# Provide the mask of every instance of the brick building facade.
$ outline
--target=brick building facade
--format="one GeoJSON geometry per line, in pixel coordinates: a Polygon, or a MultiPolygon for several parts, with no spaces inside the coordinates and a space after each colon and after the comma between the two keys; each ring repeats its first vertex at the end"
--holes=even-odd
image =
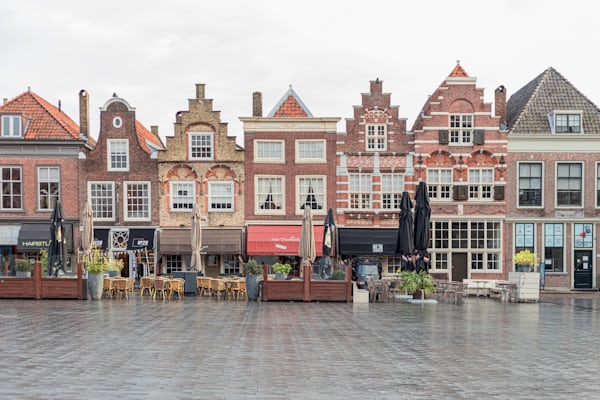
{"type": "Polygon", "coordinates": [[[353,118],[346,119],[346,131],[338,135],[336,155],[336,185],[337,189],[336,216],[339,238],[339,250],[342,257],[349,258],[364,256],[372,257],[378,260],[385,271],[394,272],[400,264],[395,255],[399,217],[400,201],[403,191],[413,194],[415,189],[415,180],[413,164],[413,137],[406,130],[406,118],[399,118],[399,107],[391,104],[391,94],[383,92],[383,80],[377,79],[370,82],[370,89],[368,93],[362,93],[362,104],[353,107],[353,118]]]}
{"type": "MultiPolygon", "coordinates": [[[[157,210],[159,202],[157,153],[164,150],[164,146],[158,136],[147,129],[136,119],[135,110],[126,100],[114,94],[100,109],[100,129],[96,145],[88,151],[82,163],[82,170],[80,182],[80,209],[89,199],[93,210],[95,244],[108,252],[111,257],[123,260],[125,266],[121,272],[122,276],[138,276],[153,273],[155,241],[155,236],[159,223],[157,210]]],[[[86,99],[81,99],[80,113],[87,119],[88,112],[86,99]]]]}
{"type": "Polygon", "coordinates": [[[162,270],[166,273],[176,270],[190,270],[198,268],[208,276],[217,276],[221,274],[238,274],[240,270],[239,257],[243,252],[243,239],[245,192],[244,187],[244,153],[235,141],[235,137],[228,136],[227,123],[221,122],[220,111],[213,110],[213,100],[205,97],[205,84],[197,84],[195,98],[188,100],[188,110],[177,112],[173,136],[167,137],[167,151],[160,153],[158,170],[161,196],[159,209],[161,229],[159,250],[162,270]],[[203,251],[201,266],[190,266],[192,209],[195,203],[200,204],[203,217],[202,241],[203,251]]]}
{"type": "Polygon", "coordinates": [[[311,206],[314,221],[317,255],[321,252],[323,232],[323,222],[329,208],[334,208],[336,200],[335,158],[336,138],[336,124],[340,118],[314,117],[290,85],[289,89],[266,117],[262,117],[262,97],[260,93],[253,94],[253,116],[240,118],[243,123],[246,173],[245,186],[246,199],[247,249],[248,255],[271,264],[279,258],[293,264],[298,274],[296,259],[303,211],[306,206],[311,206]]]}
{"type": "Polygon", "coordinates": [[[502,279],[507,276],[502,251],[503,247],[502,236],[506,207],[505,197],[507,137],[505,107],[506,90],[502,85],[496,90],[495,109],[493,113],[491,104],[484,102],[484,90],[476,87],[476,78],[469,76],[461,65],[457,64],[450,74],[426,101],[413,126],[416,177],[427,182],[431,209],[431,236],[432,273],[441,278],[460,281],[465,278],[480,279],[502,279]]]}
{"type": "Polygon", "coordinates": [[[88,138],[80,134],[79,126],[61,110],[60,105],[54,106],[33,91],[29,90],[0,106],[0,181],[2,188],[2,197],[0,205],[0,255],[3,261],[8,261],[8,267],[0,269],[0,275],[14,275],[14,256],[31,260],[38,258],[40,249],[47,249],[50,239],[50,217],[56,203],[60,198],[65,218],[65,234],[69,258],[66,268],[67,273],[73,271],[79,242],[78,232],[80,216],[78,183],[80,179],[80,171],[78,167],[80,153],[87,142],[88,138]]]}

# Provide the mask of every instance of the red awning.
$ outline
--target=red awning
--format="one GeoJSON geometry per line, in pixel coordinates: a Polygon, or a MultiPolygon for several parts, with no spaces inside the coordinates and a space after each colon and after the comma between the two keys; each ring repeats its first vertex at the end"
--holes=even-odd
{"type": "MultiPolygon", "coordinates": [[[[263,256],[276,255],[297,256],[301,232],[301,225],[291,226],[287,225],[283,226],[273,225],[249,225],[247,232],[247,255],[263,256]]],[[[314,232],[316,253],[317,257],[322,255],[323,231],[323,226],[317,226],[313,226],[314,232]]]]}

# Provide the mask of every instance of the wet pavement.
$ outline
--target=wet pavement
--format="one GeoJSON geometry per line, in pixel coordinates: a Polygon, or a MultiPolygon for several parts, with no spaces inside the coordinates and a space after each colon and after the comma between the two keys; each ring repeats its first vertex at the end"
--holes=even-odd
{"type": "Polygon", "coordinates": [[[598,398],[600,394],[600,356],[598,330],[600,326],[600,299],[555,299],[535,304],[503,304],[487,299],[468,299],[464,305],[418,305],[403,303],[356,304],[336,303],[293,303],[285,302],[249,303],[189,297],[181,301],[155,301],[137,296],[130,300],[65,301],[0,300],[0,336],[3,341],[0,360],[0,399],[425,399],[551,399],[598,398]]]}

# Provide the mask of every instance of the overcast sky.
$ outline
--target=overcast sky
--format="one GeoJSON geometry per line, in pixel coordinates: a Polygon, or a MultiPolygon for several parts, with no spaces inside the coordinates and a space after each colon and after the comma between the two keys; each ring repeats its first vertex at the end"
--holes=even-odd
{"type": "Polygon", "coordinates": [[[98,137],[99,109],[115,92],[136,108],[136,118],[147,127],[159,125],[161,137],[173,135],[175,112],[187,109],[187,99],[195,97],[195,83],[206,83],[206,97],[214,99],[214,107],[229,126],[228,131],[242,143],[242,125],[238,118],[252,116],[252,91],[262,91],[264,116],[268,113],[291,85],[315,117],[341,117],[337,131],[345,131],[343,119],[352,117],[353,105],[361,104],[360,94],[369,91],[369,81],[380,77],[385,92],[392,93],[392,104],[399,105],[399,116],[407,118],[409,130],[426,99],[452,70],[458,59],[470,76],[477,77],[477,86],[485,89],[486,100],[492,102],[495,87],[505,84],[509,96],[551,65],[594,102],[600,105],[600,33],[597,3],[587,0],[557,1],[510,0],[346,1],[308,0],[299,1],[271,0],[192,1],[118,0],[89,1],[73,0],[20,0],[0,2],[0,46],[2,50],[0,96],[10,99],[30,88],[55,105],[60,99],[63,110],[78,123],[78,91],[85,88],[90,94],[91,136],[98,137]]]}

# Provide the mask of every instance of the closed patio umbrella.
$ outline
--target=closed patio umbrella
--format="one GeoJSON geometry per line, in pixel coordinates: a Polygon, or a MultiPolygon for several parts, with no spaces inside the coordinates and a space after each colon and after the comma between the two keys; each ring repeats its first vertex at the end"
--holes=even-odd
{"type": "Polygon", "coordinates": [[[322,256],[319,268],[319,277],[325,279],[331,276],[331,256],[333,255],[334,241],[335,224],[333,214],[333,209],[329,207],[324,223],[324,232],[322,250],[322,256]]]}
{"type": "Polygon", "coordinates": [[[65,272],[64,263],[65,265],[65,259],[67,255],[66,246],[66,241],[64,229],[64,212],[60,200],[57,200],[51,215],[50,234],[50,244],[48,250],[48,276],[58,276],[59,271],[65,272]]]}
{"type": "Polygon", "coordinates": [[[201,271],[202,268],[201,263],[201,256],[202,238],[201,215],[200,204],[195,204],[192,215],[191,241],[191,245],[192,251],[190,264],[193,271],[201,271]]]}
{"type": "Polygon", "coordinates": [[[298,250],[298,256],[302,258],[302,266],[311,264],[315,260],[316,256],[315,241],[313,227],[312,217],[312,213],[311,208],[308,206],[304,208],[304,212],[302,220],[302,227],[299,245],[298,250]]]}
{"type": "Polygon", "coordinates": [[[92,250],[94,234],[93,233],[93,210],[91,204],[88,199],[85,204],[81,219],[83,226],[83,230],[81,240],[81,245],[84,257],[89,257],[92,250]]]}
{"type": "Polygon", "coordinates": [[[404,191],[401,198],[399,222],[396,253],[397,254],[402,256],[402,260],[401,270],[412,270],[412,263],[411,259],[414,249],[413,230],[414,232],[412,209],[412,204],[408,192],[404,191]]]}
{"type": "Polygon", "coordinates": [[[430,239],[430,220],[431,208],[429,202],[427,187],[425,182],[420,181],[415,196],[414,236],[414,246],[417,253],[417,270],[423,269],[427,270],[429,267],[429,255],[427,251],[430,239]]]}

